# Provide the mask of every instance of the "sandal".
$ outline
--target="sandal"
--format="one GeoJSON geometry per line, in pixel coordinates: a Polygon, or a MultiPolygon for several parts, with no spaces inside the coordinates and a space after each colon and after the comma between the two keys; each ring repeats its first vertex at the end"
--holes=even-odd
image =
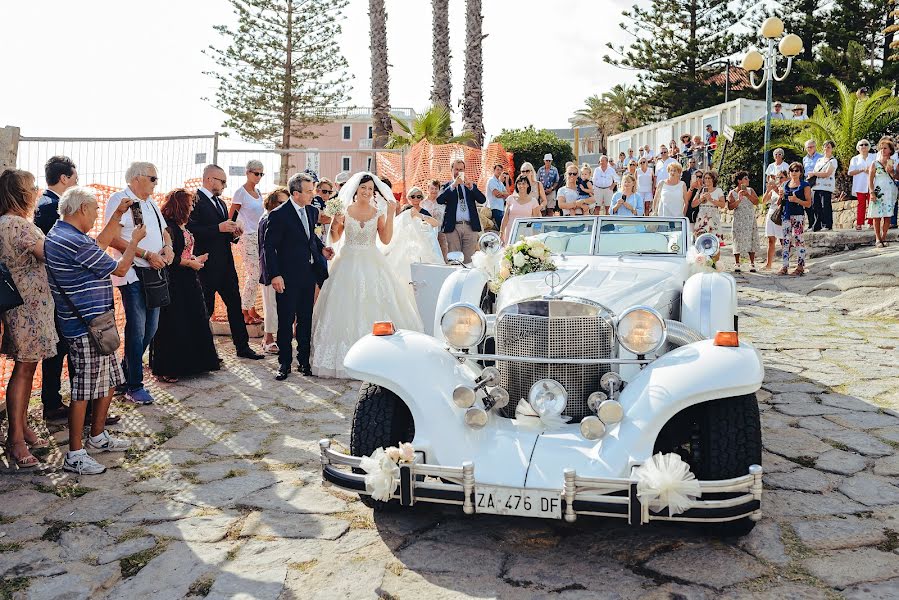
{"type": "Polygon", "coordinates": [[[25,436],[25,444],[32,449],[41,449],[48,448],[50,444],[49,440],[41,438],[36,434],[32,431],[26,429],[25,436]],[[28,440],[28,432],[33,436],[33,440],[28,440]]]}
{"type": "Polygon", "coordinates": [[[157,381],[165,383],[176,383],[180,380],[177,379],[179,378],[162,375],[156,375],[155,378],[157,381]]]}
{"type": "Polygon", "coordinates": [[[796,276],[803,276],[804,274],[804,268],[801,266],[797,266],[797,267],[791,274],[791,275],[796,276]]]}
{"type": "Polygon", "coordinates": [[[788,269],[787,267],[783,267],[780,271],[778,271],[777,275],[782,276],[788,275],[788,269]]]}
{"type": "Polygon", "coordinates": [[[10,444],[8,441],[5,447],[5,453],[9,462],[10,466],[14,465],[20,469],[28,469],[36,467],[39,465],[39,460],[28,451],[27,444],[23,441],[10,444]],[[25,455],[17,458],[12,451],[17,447],[21,447],[25,449],[25,455]]]}
{"type": "Polygon", "coordinates": [[[262,346],[264,352],[271,355],[275,355],[279,354],[279,348],[276,342],[271,342],[262,346]]]}
{"type": "Polygon", "coordinates": [[[749,272],[754,273],[758,272],[757,271],[755,267],[753,265],[751,268],[750,266],[749,272]]]}

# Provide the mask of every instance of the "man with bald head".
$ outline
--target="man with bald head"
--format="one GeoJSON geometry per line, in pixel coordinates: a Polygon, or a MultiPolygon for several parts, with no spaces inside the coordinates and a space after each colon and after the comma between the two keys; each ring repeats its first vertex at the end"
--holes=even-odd
{"type": "Polygon", "coordinates": [[[226,172],[218,165],[210,164],[205,167],[203,173],[203,185],[198,189],[196,200],[186,228],[194,235],[196,256],[208,253],[208,259],[199,275],[209,316],[214,313],[216,293],[221,297],[226,307],[230,329],[237,356],[256,360],[264,357],[249,346],[249,339],[242,311],[238,282],[231,246],[242,233],[238,224],[228,218],[228,208],[220,197],[227,184],[226,172]]]}

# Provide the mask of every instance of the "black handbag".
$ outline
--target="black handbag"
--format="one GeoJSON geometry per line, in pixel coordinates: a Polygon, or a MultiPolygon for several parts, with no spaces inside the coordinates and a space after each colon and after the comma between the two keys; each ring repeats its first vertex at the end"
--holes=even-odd
{"type": "MultiPolygon", "coordinates": [[[[166,266],[158,270],[153,268],[133,266],[134,269],[142,285],[145,297],[146,307],[150,309],[158,308],[168,306],[171,302],[168,285],[168,275],[166,266]]],[[[163,231],[160,217],[154,206],[154,211],[162,237],[163,231]]],[[[139,203],[134,203],[132,206],[133,213],[140,210],[139,203]]]]}
{"type": "Polygon", "coordinates": [[[0,264],[0,314],[24,304],[24,302],[17,288],[10,271],[1,261],[0,264]]]}

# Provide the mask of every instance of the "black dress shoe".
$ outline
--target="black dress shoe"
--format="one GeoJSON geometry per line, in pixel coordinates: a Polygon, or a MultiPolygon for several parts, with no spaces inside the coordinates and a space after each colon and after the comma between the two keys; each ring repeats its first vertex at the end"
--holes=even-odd
{"type": "Polygon", "coordinates": [[[43,415],[44,421],[49,422],[54,422],[63,421],[68,418],[68,407],[64,406],[43,411],[43,415]]]}
{"type": "Polygon", "coordinates": [[[297,368],[298,372],[305,376],[311,376],[312,374],[311,366],[308,364],[300,364],[297,368]]]}
{"type": "Polygon", "coordinates": [[[257,353],[248,346],[247,347],[236,350],[236,355],[241,358],[256,360],[263,359],[264,355],[257,353]]]}
{"type": "Polygon", "coordinates": [[[286,380],[290,373],[290,367],[281,366],[275,378],[277,381],[281,381],[286,380]]]}

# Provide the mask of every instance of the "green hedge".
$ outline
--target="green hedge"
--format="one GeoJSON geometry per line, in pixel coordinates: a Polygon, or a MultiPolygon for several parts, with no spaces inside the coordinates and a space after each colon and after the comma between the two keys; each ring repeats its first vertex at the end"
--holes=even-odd
{"type": "Polygon", "coordinates": [[[531,162],[535,169],[539,169],[543,164],[543,157],[547,152],[553,155],[553,164],[562,174],[566,162],[576,160],[570,143],[560,138],[553,133],[545,129],[537,130],[531,125],[524,129],[504,130],[492,140],[501,143],[507,152],[513,152],[515,172],[517,176],[521,166],[525,162],[531,162]]]}
{"type": "MultiPolygon", "coordinates": [[[[763,158],[762,151],[764,136],[764,121],[756,121],[734,127],[734,140],[727,143],[725,151],[724,136],[718,136],[719,144],[713,158],[713,164],[719,171],[719,186],[726,191],[731,185],[732,176],[736,171],[745,170],[750,173],[750,184],[759,194],[764,188],[762,177],[763,158]],[[725,152],[723,164],[721,164],[721,152],[725,152]]],[[[787,137],[802,129],[801,122],[783,121],[772,121],[771,139],[787,137]]],[[[784,148],[786,162],[801,161],[801,157],[789,148],[784,148]]],[[[769,161],[773,161],[773,156],[769,155],[769,161]]]]}

